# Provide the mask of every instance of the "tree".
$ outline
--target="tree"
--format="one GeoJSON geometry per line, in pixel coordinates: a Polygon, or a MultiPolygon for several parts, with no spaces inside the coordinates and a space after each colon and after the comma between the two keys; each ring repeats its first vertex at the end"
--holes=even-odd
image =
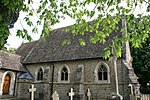
{"type": "Polygon", "coordinates": [[[3,50],[10,53],[15,53],[16,49],[17,48],[12,48],[12,47],[8,49],[5,47],[3,47],[2,50],[3,50]]]}
{"type": "MultiPolygon", "coordinates": [[[[150,1],[148,0],[95,0],[40,0],[40,4],[38,9],[34,9],[32,6],[33,2],[32,0],[28,0],[28,2],[24,2],[24,5],[23,5],[21,10],[28,13],[28,15],[24,18],[29,26],[33,28],[32,32],[37,32],[38,29],[37,26],[41,25],[44,20],[44,22],[43,31],[41,35],[41,39],[45,37],[49,34],[51,30],[51,26],[55,25],[57,23],[62,19],[65,19],[67,15],[68,16],[76,21],[76,23],[70,27],[65,30],[70,31],[72,31],[72,34],[75,35],[81,34],[84,35],[84,32],[87,31],[95,32],[95,34],[94,35],[90,37],[91,42],[94,43],[105,43],[107,37],[114,31],[115,31],[119,30],[118,25],[118,23],[122,21],[123,16],[126,21],[127,25],[121,29],[121,31],[124,35],[124,37],[115,37],[114,39],[115,45],[111,45],[107,48],[105,50],[105,55],[104,57],[106,58],[110,56],[110,50],[112,47],[116,50],[115,52],[118,57],[120,57],[122,53],[121,52],[122,44],[128,41],[132,44],[133,47],[140,47],[142,42],[145,42],[148,37],[148,33],[150,32],[149,24],[149,20],[146,22],[142,23],[138,23],[138,29],[135,28],[136,24],[135,22],[136,18],[140,18],[141,21],[144,17],[148,17],[149,19],[149,14],[142,13],[138,14],[134,13],[136,9],[137,9],[144,4],[145,7],[147,11],[147,13],[149,13],[150,5],[150,1]],[[36,14],[39,20],[36,22],[36,26],[30,19],[30,16],[34,16],[32,15],[36,14]],[[92,25],[88,24],[88,21],[92,21],[93,23],[92,25]],[[132,26],[132,30],[128,31],[132,26]],[[140,33],[137,33],[139,29],[140,33]],[[101,27],[100,31],[99,27],[101,27]]],[[[31,38],[27,30],[23,28],[23,30],[18,30],[17,35],[18,36],[26,39],[31,40],[31,38]]],[[[86,45],[84,39],[79,39],[80,44],[82,45],[86,45]]],[[[8,0],[3,0],[6,1],[10,1],[8,0]]],[[[67,41],[66,44],[68,44],[67,41]]]]}
{"type": "MultiPolygon", "coordinates": [[[[72,34],[75,35],[81,34],[84,35],[84,32],[89,31],[94,31],[95,33],[94,35],[90,37],[91,42],[94,43],[105,43],[107,37],[114,31],[115,31],[119,30],[118,23],[121,22],[122,18],[125,18],[127,25],[121,29],[121,31],[124,35],[124,37],[115,37],[114,39],[115,45],[112,45],[105,49],[105,55],[104,57],[106,58],[110,56],[110,50],[112,47],[116,50],[115,52],[118,57],[120,57],[122,53],[121,52],[122,44],[126,42],[127,41],[129,41],[133,47],[140,47],[141,43],[145,42],[148,37],[148,33],[150,32],[150,21],[148,20],[144,22],[136,24],[137,19],[142,21],[142,20],[146,18],[148,19],[149,17],[150,1],[142,0],[89,0],[41,0],[40,3],[39,8],[36,10],[31,7],[27,7],[28,14],[25,18],[29,26],[36,26],[41,25],[44,20],[44,22],[43,31],[41,35],[41,38],[45,37],[49,34],[51,30],[51,26],[55,25],[57,23],[62,19],[65,19],[67,15],[68,16],[76,21],[76,23],[70,27],[67,27],[66,31],[72,31],[72,34]],[[37,21],[37,25],[33,25],[33,22],[29,20],[33,13],[35,13],[39,16],[39,20],[37,21]],[[138,7],[142,6],[143,4],[146,8],[145,13],[138,13],[140,14],[135,13],[136,8],[137,9],[141,9],[138,7]],[[88,24],[88,20],[93,22],[93,24],[88,24]],[[101,30],[99,30],[99,27],[101,27],[101,30]]],[[[84,39],[79,39],[80,44],[82,45],[86,45],[84,39]]],[[[33,32],[37,32],[37,27],[33,27],[33,32]]],[[[29,0],[28,4],[32,4],[32,0],[29,0]]],[[[64,43],[68,44],[67,42],[64,43]]],[[[70,42],[69,39],[68,42],[70,42]]]]}
{"type": "Polygon", "coordinates": [[[22,8],[23,2],[23,0],[0,0],[0,49],[1,49],[3,48],[5,43],[7,43],[7,39],[10,34],[9,29],[10,28],[12,28],[14,24],[17,20],[19,16],[19,13],[22,8]]]}
{"type": "MultiPolygon", "coordinates": [[[[135,48],[131,47],[131,52],[133,59],[133,67],[137,76],[139,77],[139,84],[140,82],[142,89],[141,87],[141,92],[144,93],[148,93],[150,92],[147,87],[147,83],[149,83],[150,81],[150,77],[146,77],[150,75],[150,64],[149,60],[150,56],[150,38],[149,38],[147,38],[145,42],[141,44],[141,47],[137,48],[135,48]]],[[[132,30],[132,27],[136,27],[134,28],[138,30],[136,30],[138,34],[143,34],[141,30],[144,30],[144,28],[145,27],[149,26],[147,22],[149,22],[150,18],[147,16],[145,17],[143,17],[142,20],[138,18],[137,17],[135,21],[136,25],[131,27],[130,29],[132,30]],[[139,26],[139,22],[141,24],[142,22],[144,26],[140,26],[139,26]],[[143,27],[143,28],[139,28],[137,27],[143,27]]],[[[148,33],[148,36],[150,37],[150,33],[148,33]]],[[[128,30],[129,32],[131,31],[129,30],[128,30]]]]}
{"type": "Polygon", "coordinates": [[[150,38],[148,38],[145,43],[142,44],[142,48],[132,48],[133,65],[133,67],[135,71],[136,75],[140,78],[138,80],[141,85],[141,89],[140,87],[141,93],[148,94],[150,93],[150,89],[147,83],[149,83],[150,81],[150,77],[147,76],[150,76],[150,64],[149,60],[150,56],[150,38]]]}
{"type": "Polygon", "coordinates": [[[147,82],[148,84],[150,80],[150,77],[147,76],[150,76],[150,64],[149,60],[150,56],[150,38],[148,38],[145,43],[142,44],[142,48],[132,48],[133,63],[133,66],[136,74],[139,78],[139,81],[142,86],[145,87],[147,86],[147,82]]]}

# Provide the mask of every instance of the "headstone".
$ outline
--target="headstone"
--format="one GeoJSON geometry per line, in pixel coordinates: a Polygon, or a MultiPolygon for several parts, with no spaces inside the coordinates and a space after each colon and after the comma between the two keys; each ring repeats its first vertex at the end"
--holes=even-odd
{"type": "Polygon", "coordinates": [[[69,91],[70,100],[73,100],[73,96],[76,94],[73,92],[73,88],[72,87],[70,93],[69,91]]]}
{"type": "Polygon", "coordinates": [[[59,100],[59,93],[58,95],[57,91],[55,91],[52,96],[53,100],[59,100]]]}
{"type": "Polygon", "coordinates": [[[2,62],[0,60],[0,67],[2,67],[2,62]]]}
{"type": "Polygon", "coordinates": [[[88,100],[91,100],[91,94],[90,89],[88,89],[87,94],[87,96],[88,100]]]}
{"type": "Polygon", "coordinates": [[[113,92],[109,97],[108,96],[106,100],[122,100],[119,96],[118,94],[117,96],[117,94],[113,92]]]}
{"type": "Polygon", "coordinates": [[[36,91],[36,87],[35,89],[33,84],[31,84],[31,89],[30,87],[29,92],[31,92],[31,100],[34,100],[34,92],[36,91]]]}

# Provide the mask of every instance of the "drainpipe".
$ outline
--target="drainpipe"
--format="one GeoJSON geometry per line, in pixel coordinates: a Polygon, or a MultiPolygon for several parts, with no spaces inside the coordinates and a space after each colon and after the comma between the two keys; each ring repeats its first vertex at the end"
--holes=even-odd
{"type": "MultiPolygon", "coordinates": [[[[117,65],[117,57],[115,55],[115,51],[114,53],[115,49],[116,48],[112,48],[111,52],[112,54],[109,59],[109,63],[112,68],[111,67],[112,74],[111,72],[111,77],[110,77],[112,82],[111,83],[112,92],[116,93],[119,97],[121,99],[119,100],[123,100],[123,97],[119,94],[119,90],[118,77],[118,73],[117,68],[118,70],[117,65]]],[[[112,45],[114,46],[114,41],[112,41],[112,45]]]]}
{"type": "Polygon", "coordinates": [[[52,72],[51,85],[51,95],[50,100],[52,100],[53,88],[54,76],[54,67],[55,67],[53,63],[51,63],[52,65],[52,72]]]}

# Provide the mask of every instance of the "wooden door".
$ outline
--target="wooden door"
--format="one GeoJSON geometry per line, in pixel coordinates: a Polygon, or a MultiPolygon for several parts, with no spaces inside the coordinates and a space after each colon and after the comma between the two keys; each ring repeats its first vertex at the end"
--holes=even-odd
{"type": "Polygon", "coordinates": [[[10,83],[11,77],[8,73],[4,78],[3,85],[3,94],[9,94],[10,83]]]}

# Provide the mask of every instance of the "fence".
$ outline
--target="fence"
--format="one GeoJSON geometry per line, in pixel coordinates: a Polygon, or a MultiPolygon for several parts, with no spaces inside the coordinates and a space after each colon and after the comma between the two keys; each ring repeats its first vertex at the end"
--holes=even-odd
{"type": "Polygon", "coordinates": [[[150,100],[150,94],[142,94],[141,96],[141,100],[150,100]]]}
{"type": "Polygon", "coordinates": [[[150,86],[146,87],[142,87],[141,85],[140,89],[141,95],[141,100],[150,100],[150,86]]]}

